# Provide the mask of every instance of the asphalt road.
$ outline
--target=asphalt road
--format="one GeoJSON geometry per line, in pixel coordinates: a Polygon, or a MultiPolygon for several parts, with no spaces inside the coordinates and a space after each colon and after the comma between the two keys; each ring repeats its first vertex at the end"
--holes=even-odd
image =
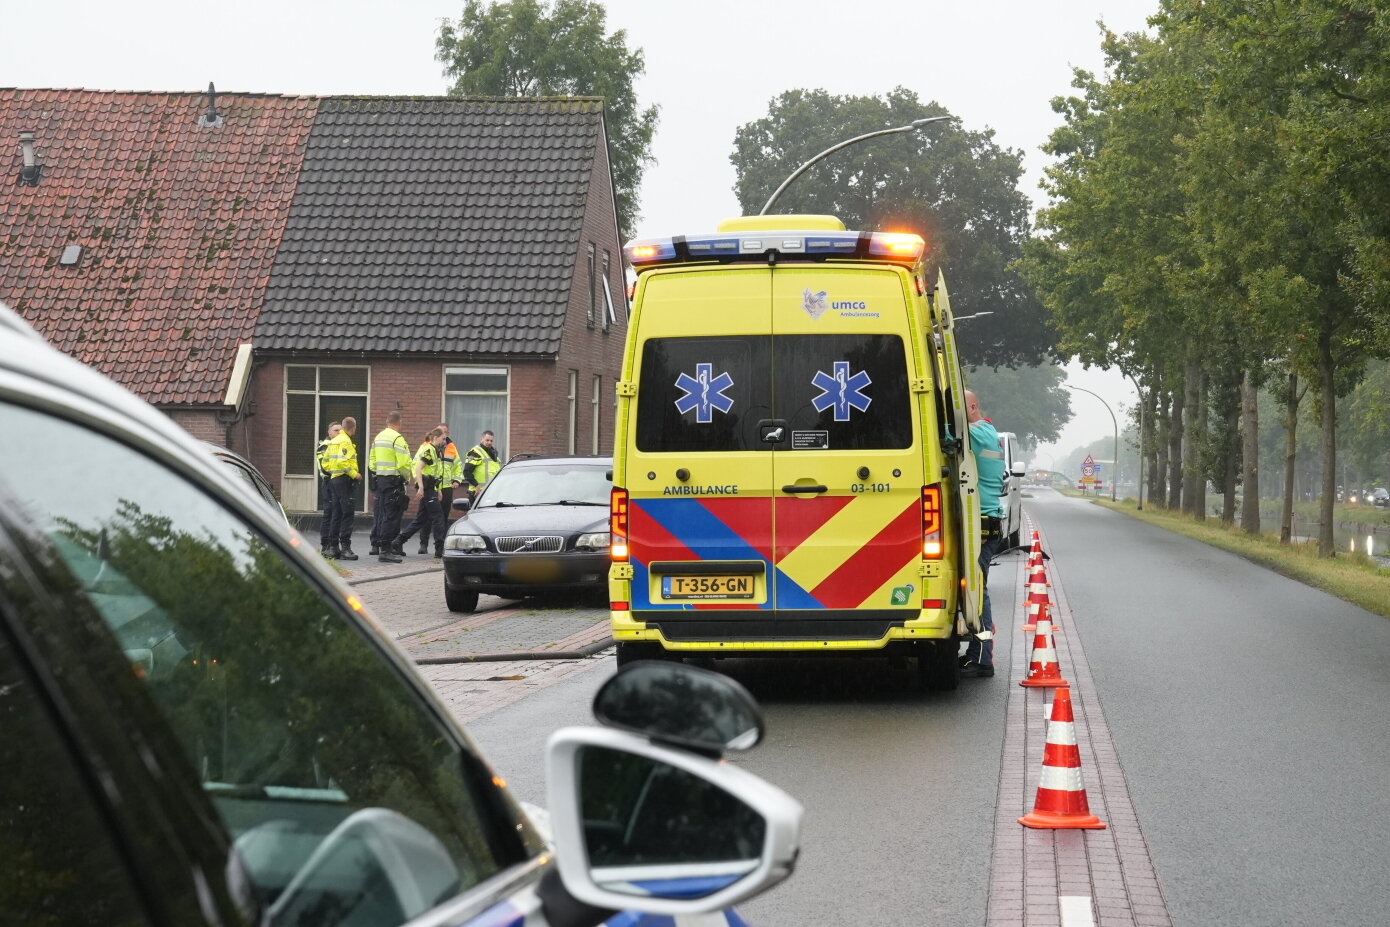
{"type": "Polygon", "coordinates": [[[1234,556],[1084,502],[1039,490],[1025,505],[1046,533],[1054,578],[1063,587],[1088,654],[1102,705],[1175,925],[1386,924],[1390,915],[1390,622],[1234,556]]]}
{"type": "MultiPolygon", "coordinates": [[[[1261,567],[1082,501],[1034,490],[1025,508],[1044,533],[1050,577],[1071,621],[1063,633],[1079,636],[1172,922],[1178,926],[1300,924],[1381,925],[1390,919],[1390,623],[1261,567]]],[[[795,794],[807,807],[802,860],[790,881],[741,907],[752,925],[985,924],[989,909],[991,854],[1007,696],[1016,679],[966,680],[955,694],[925,695],[912,688],[910,674],[881,662],[727,660],[717,666],[750,686],[767,713],[768,741],[734,760],[795,794]]],[[[548,733],[565,724],[588,724],[588,700],[613,668],[611,658],[470,723],[468,728],[522,799],[545,802],[538,762],[548,733]]],[[[1008,584],[991,582],[996,610],[1016,608],[1008,584]]],[[[995,661],[1005,666],[1018,642],[1005,634],[995,661]]]]}

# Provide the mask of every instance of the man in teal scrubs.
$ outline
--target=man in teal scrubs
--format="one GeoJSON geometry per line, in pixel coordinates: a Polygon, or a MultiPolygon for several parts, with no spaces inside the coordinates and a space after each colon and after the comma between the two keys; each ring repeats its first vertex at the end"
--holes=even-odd
{"type": "MultiPolygon", "coordinates": [[[[1004,457],[998,433],[993,424],[982,415],[978,398],[968,389],[965,394],[971,449],[975,456],[977,468],[977,491],[981,504],[981,542],[979,562],[985,584],[981,614],[982,627],[993,633],[991,606],[988,591],[988,579],[991,561],[1002,543],[1001,524],[1003,513],[1001,501],[1005,476],[1004,457]]],[[[961,658],[961,676],[981,678],[994,676],[993,641],[972,638],[961,658]]]]}

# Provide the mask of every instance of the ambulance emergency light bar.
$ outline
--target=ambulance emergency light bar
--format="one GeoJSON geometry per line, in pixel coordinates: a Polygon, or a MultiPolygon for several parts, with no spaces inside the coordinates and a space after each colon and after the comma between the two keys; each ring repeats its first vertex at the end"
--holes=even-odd
{"type": "Polygon", "coordinates": [[[925,248],[925,241],[917,234],[882,232],[835,232],[774,231],[733,237],[725,233],[633,240],[625,248],[630,264],[638,271],[662,265],[690,262],[763,260],[773,254],[791,260],[810,260],[839,257],[913,264],[920,260],[925,248]]]}

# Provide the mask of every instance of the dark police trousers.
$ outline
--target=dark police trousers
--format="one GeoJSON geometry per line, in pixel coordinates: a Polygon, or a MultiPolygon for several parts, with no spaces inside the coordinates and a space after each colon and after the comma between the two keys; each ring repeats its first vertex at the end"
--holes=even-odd
{"type": "Polygon", "coordinates": [[[442,550],[444,533],[444,519],[433,477],[424,476],[424,491],[415,517],[399,536],[398,540],[402,545],[419,530],[423,538],[433,537],[436,551],[442,550]]]}
{"type": "Polygon", "coordinates": [[[370,538],[371,549],[389,548],[400,532],[401,521],[408,504],[408,498],[405,492],[405,480],[399,476],[375,476],[374,515],[370,538]]]}
{"type": "Polygon", "coordinates": [[[333,478],[329,483],[330,501],[329,524],[325,533],[330,542],[336,538],[340,544],[350,544],[354,523],[354,481],[344,474],[333,478]]]}

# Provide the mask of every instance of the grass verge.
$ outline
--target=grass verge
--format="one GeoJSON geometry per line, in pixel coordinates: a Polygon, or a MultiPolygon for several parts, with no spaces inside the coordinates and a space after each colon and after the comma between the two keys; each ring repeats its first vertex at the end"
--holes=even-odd
{"type": "Polygon", "coordinates": [[[1275,537],[1265,535],[1255,536],[1244,533],[1237,527],[1210,520],[1199,522],[1188,514],[1149,508],[1138,511],[1132,498],[1112,504],[1108,499],[1096,499],[1096,503],[1262,564],[1281,574],[1324,591],[1384,617],[1390,618],[1390,570],[1382,568],[1371,558],[1359,553],[1340,552],[1333,558],[1318,558],[1316,544],[1281,545],[1275,537]]]}

